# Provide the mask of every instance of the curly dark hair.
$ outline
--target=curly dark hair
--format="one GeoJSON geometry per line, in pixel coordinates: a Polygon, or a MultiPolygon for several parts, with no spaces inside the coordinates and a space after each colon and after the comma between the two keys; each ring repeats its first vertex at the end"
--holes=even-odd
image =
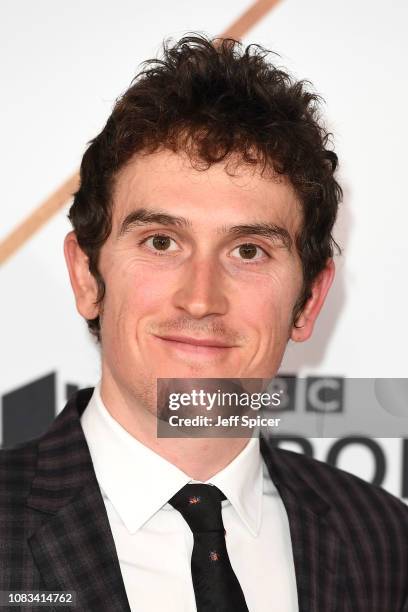
{"type": "MultiPolygon", "coordinates": [[[[160,148],[186,152],[203,170],[232,154],[238,154],[243,163],[256,164],[288,177],[299,198],[303,213],[302,229],[296,239],[296,245],[302,262],[303,286],[293,312],[294,325],[311,293],[312,282],[324,267],[336,248],[341,252],[331,233],[343,191],[333,176],[338,164],[337,155],[328,147],[331,135],[321,122],[319,108],[321,97],[312,91],[308,81],[298,81],[270,61],[270,55],[278,55],[253,43],[244,49],[239,41],[232,39],[210,39],[202,35],[194,34],[183,37],[177,43],[163,42],[163,58],[147,60],[124,94],[118,99],[104,128],[90,143],[83,157],[80,170],[80,185],[68,214],[80,246],[89,259],[89,268],[98,283],[97,305],[103,302],[106,287],[97,266],[100,249],[110,234],[112,225],[112,193],[116,174],[137,152],[152,153],[160,148]]],[[[100,341],[100,316],[87,321],[90,332],[100,341]]]]}

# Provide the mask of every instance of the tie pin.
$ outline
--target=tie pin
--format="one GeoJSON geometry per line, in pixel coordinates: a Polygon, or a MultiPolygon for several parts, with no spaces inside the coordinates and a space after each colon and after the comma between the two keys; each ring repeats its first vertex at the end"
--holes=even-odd
{"type": "Polygon", "coordinates": [[[188,501],[189,501],[190,504],[196,504],[200,502],[200,497],[196,496],[192,496],[194,497],[190,497],[188,501]]]}

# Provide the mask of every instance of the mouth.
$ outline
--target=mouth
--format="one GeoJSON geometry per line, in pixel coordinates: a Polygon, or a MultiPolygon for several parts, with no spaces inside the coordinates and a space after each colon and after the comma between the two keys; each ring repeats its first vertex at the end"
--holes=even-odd
{"type": "Polygon", "coordinates": [[[214,356],[225,355],[229,349],[235,348],[233,346],[214,338],[195,338],[183,336],[155,336],[164,346],[186,354],[201,356],[214,356]]]}

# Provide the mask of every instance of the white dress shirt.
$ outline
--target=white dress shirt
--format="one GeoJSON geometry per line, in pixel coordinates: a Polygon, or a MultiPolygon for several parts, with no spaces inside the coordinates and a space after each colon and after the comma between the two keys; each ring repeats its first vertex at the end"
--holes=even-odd
{"type": "MultiPolygon", "coordinates": [[[[171,463],[144,445],[124,429],[110,414],[102,402],[99,382],[81,418],[81,422],[109,519],[131,612],[197,612],[190,566],[193,543],[193,535],[182,515],[169,504],[168,500],[187,483],[197,482],[171,463]]],[[[226,544],[232,567],[241,585],[250,612],[299,612],[292,548],[287,514],[279,494],[270,478],[260,452],[259,439],[254,436],[233,461],[205,483],[217,486],[228,498],[222,502],[222,515],[226,533],[226,544]]]]}

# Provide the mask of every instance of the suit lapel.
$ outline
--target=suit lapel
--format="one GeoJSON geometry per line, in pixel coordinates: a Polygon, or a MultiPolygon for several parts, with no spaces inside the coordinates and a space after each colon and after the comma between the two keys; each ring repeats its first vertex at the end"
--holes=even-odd
{"type": "Polygon", "coordinates": [[[31,508],[44,514],[41,525],[28,541],[35,563],[48,590],[76,591],[76,604],[73,609],[107,611],[118,610],[130,612],[116,551],[102,496],[94,472],[91,459],[79,419],[91,396],[93,389],[84,389],[71,399],[40,442],[38,464],[27,505],[31,508]]]}
{"type": "Polygon", "coordinates": [[[272,480],[279,492],[287,512],[291,537],[298,595],[299,612],[342,612],[349,609],[346,597],[344,545],[339,535],[330,523],[330,506],[296,473],[286,466],[278,451],[268,446],[261,436],[261,451],[272,480]]]}

